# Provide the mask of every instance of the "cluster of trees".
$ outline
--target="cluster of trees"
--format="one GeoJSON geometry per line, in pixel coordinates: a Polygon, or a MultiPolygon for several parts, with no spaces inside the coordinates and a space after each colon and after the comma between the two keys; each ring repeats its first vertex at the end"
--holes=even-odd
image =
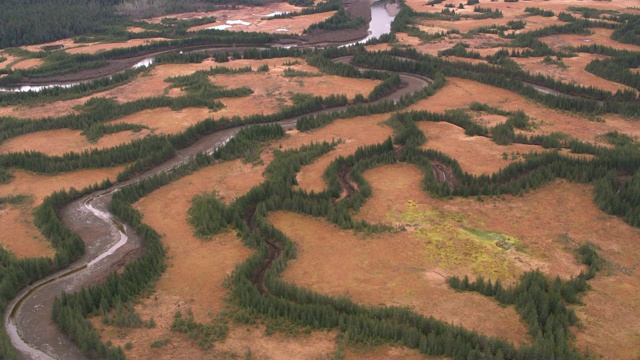
{"type": "Polygon", "coordinates": [[[311,72],[299,70],[297,70],[289,67],[284,69],[283,74],[284,77],[315,77],[322,76],[322,74],[318,73],[311,72]]]}
{"type": "Polygon", "coordinates": [[[438,56],[453,56],[466,58],[481,59],[483,58],[479,52],[475,51],[471,51],[467,50],[469,46],[469,44],[462,42],[460,42],[448,49],[438,51],[438,56]]]}
{"type": "Polygon", "coordinates": [[[374,88],[368,96],[368,100],[371,101],[377,100],[381,98],[390,94],[402,85],[401,79],[398,73],[394,73],[374,88]]]}
{"type": "Polygon", "coordinates": [[[196,340],[199,346],[205,350],[206,350],[212,347],[214,342],[224,339],[228,332],[228,327],[225,321],[214,321],[209,324],[204,324],[195,322],[193,315],[190,311],[185,319],[180,312],[177,312],[174,317],[174,320],[172,324],[172,330],[178,332],[188,334],[189,339],[196,340]]]}
{"type": "Polygon", "coordinates": [[[608,213],[622,217],[625,221],[634,226],[640,227],[640,192],[637,190],[640,189],[640,171],[634,171],[632,176],[625,180],[615,171],[611,170],[605,176],[596,182],[594,201],[599,208],[608,213]]]}
{"type": "Polygon", "coordinates": [[[334,30],[353,29],[357,29],[365,25],[365,20],[359,17],[355,18],[352,17],[341,7],[336,13],[327,19],[321,22],[312,24],[306,29],[304,30],[304,34],[312,33],[319,30],[334,30]]]}
{"type": "Polygon", "coordinates": [[[611,36],[612,39],[620,42],[632,44],[640,46],[640,15],[626,14],[615,16],[611,16],[610,18],[621,23],[613,32],[611,36]]]}
{"type": "Polygon", "coordinates": [[[0,16],[0,48],[15,47],[30,44],[44,43],[93,31],[101,26],[114,23],[117,19],[113,14],[113,6],[121,1],[115,0],[96,0],[79,3],[74,1],[64,0],[49,1],[39,0],[22,1],[18,0],[7,0],[2,3],[3,10],[0,16]]]}
{"type": "Polygon", "coordinates": [[[479,13],[483,14],[485,15],[481,18],[501,18],[503,17],[503,13],[498,9],[493,10],[493,9],[486,7],[476,6],[473,11],[479,13]]]}
{"type": "Polygon", "coordinates": [[[596,75],[609,80],[623,84],[636,89],[636,90],[640,90],[640,73],[635,73],[630,70],[626,62],[608,58],[606,59],[596,59],[590,62],[585,68],[585,70],[596,75]]]}
{"type": "Polygon", "coordinates": [[[551,10],[545,10],[540,8],[534,7],[526,7],[523,11],[532,15],[532,16],[536,16],[551,17],[555,16],[554,12],[551,10]]]}
{"type": "Polygon", "coordinates": [[[164,80],[172,84],[169,88],[178,88],[188,93],[185,96],[174,98],[170,106],[172,110],[178,110],[190,107],[207,107],[213,110],[216,110],[224,106],[218,101],[211,101],[215,99],[227,97],[245,97],[253,94],[253,90],[247,87],[228,89],[214,84],[209,79],[207,71],[197,71],[189,75],[170,77],[164,80]]]}
{"type": "Polygon", "coordinates": [[[588,266],[588,270],[568,280],[561,280],[558,276],[551,282],[539,270],[523,273],[517,285],[504,288],[498,279],[494,284],[480,277],[471,283],[466,276],[462,280],[456,276],[449,278],[448,282],[452,288],[462,291],[474,291],[495,299],[505,305],[514,305],[523,319],[529,326],[529,332],[534,340],[534,346],[544,350],[545,358],[578,358],[579,356],[569,344],[570,334],[570,327],[578,323],[574,310],[567,308],[566,303],[570,304],[581,303],[578,296],[590,288],[587,281],[593,278],[603,265],[604,261],[597,253],[595,245],[587,243],[580,246],[576,252],[582,263],[588,266]]]}
{"type": "Polygon", "coordinates": [[[68,153],[61,156],[48,156],[35,151],[27,151],[20,153],[3,154],[0,158],[0,166],[20,168],[42,174],[54,174],[89,168],[107,167],[134,162],[140,162],[144,159],[152,162],[166,160],[174,156],[174,149],[172,145],[166,138],[157,136],[150,136],[144,139],[137,140],[108,149],[98,149],[89,150],[79,153],[68,153]]]}
{"type": "Polygon", "coordinates": [[[200,63],[211,56],[207,51],[201,52],[182,52],[176,51],[157,55],[154,59],[154,63],[156,64],[175,63],[173,64],[190,63],[200,63]]]}
{"type": "MultiPolygon", "coordinates": [[[[611,15],[615,15],[620,13],[614,10],[607,10],[585,7],[569,6],[567,9],[568,11],[580,13],[583,17],[587,19],[591,18],[596,19],[600,19],[602,15],[606,14],[611,15]]],[[[617,21],[620,22],[619,18],[617,21]]]]}
{"type": "Polygon", "coordinates": [[[610,58],[602,59],[595,59],[586,66],[586,70],[596,75],[612,81],[618,82],[634,88],[640,90],[640,81],[637,73],[630,72],[630,68],[636,68],[640,67],[640,52],[636,52],[616,49],[612,47],[596,44],[590,45],[583,45],[571,48],[571,51],[586,53],[607,55],[610,58]]]}
{"type": "Polygon", "coordinates": [[[10,181],[13,177],[12,175],[6,168],[0,167],[0,184],[4,184],[10,182],[10,181]]]}
{"type": "Polygon", "coordinates": [[[195,235],[205,239],[209,238],[213,235],[220,233],[226,230],[228,225],[226,218],[225,211],[226,207],[218,198],[216,192],[197,195],[191,200],[192,204],[188,211],[189,217],[188,221],[193,226],[195,235]]]}
{"type": "Polygon", "coordinates": [[[432,95],[445,85],[445,78],[440,74],[436,74],[431,85],[413,93],[405,95],[396,101],[381,100],[372,102],[368,104],[359,104],[348,108],[342,111],[329,113],[306,116],[300,117],[297,121],[296,128],[301,131],[307,131],[325,126],[332,122],[338,118],[346,118],[367,115],[386,113],[402,109],[407,107],[422,99],[432,95]]]}

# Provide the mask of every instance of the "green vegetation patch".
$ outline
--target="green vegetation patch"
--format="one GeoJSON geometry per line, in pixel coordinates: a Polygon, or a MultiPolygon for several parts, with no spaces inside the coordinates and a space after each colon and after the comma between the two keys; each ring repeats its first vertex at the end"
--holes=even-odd
{"type": "Polygon", "coordinates": [[[13,176],[8,170],[2,167],[0,167],[0,184],[3,184],[8,183],[12,180],[13,176]]]}
{"type": "Polygon", "coordinates": [[[507,250],[513,246],[517,244],[517,239],[511,236],[497,232],[487,231],[479,229],[464,227],[463,225],[462,229],[480,241],[485,241],[492,242],[496,246],[502,249],[507,250]]]}
{"type": "Polygon", "coordinates": [[[153,341],[150,346],[153,348],[159,348],[164,346],[170,343],[171,339],[169,338],[163,338],[165,339],[161,339],[153,341]]]}
{"type": "Polygon", "coordinates": [[[465,225],[465,216],[459,213],[435,209],[426,211],[419,209],[418,204],[410,200],[407,204],[407,211],[400,214],[396,219],[403,222],[407,227],[413,227],[416,235],[423,240],[424,251],[429,260],[437,262],[439,266],[445,268],[468,267],[479,275],[501,279],[512,279],[518,272],[515,266],[507,256],[505,251],[518,244],[518,240],[514,237],[496,232],[482,230],[473,228],[465,225]]]}
{"type": "Polygon", "coordinates": [[[209,239],[213,235],[224,232],[227,228],[228,224],[225,215],[225,206],[220,200],[216,192],[195,195],[191,200],[192,205],[188,211],[189,217],[188,221],[194,228],[194,234],[198,237],[205,239],[209,239]]]}

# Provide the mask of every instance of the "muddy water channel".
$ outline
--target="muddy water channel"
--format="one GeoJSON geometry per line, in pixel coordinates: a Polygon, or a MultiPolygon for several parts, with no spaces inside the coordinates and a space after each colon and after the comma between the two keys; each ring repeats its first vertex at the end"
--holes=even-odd
{"type": "Polygon", "coordinates": [[[82,237],[86,245],[85,253],[82,258],[69,268],[51,276],[25,290],[9,305],[5,320],[5,324],[13,345],[27,358],[38,359],[83,359],[84,357],[78,348],[59,332],[51,317],[51,305],[55,297],[64,291],[72,292],[95,282],[97,276],[109,273],[113,264],[123,258],[125,254],[140,247],[140,242],[135,233],[125,224],[120,223],[109,214],[107,209],[112,195],[112,191],[103,191],[79,199],[64,207],[60,214],[63,222],[82,237]],[[50,354],[56,354],[53,358],[50,354]]]}

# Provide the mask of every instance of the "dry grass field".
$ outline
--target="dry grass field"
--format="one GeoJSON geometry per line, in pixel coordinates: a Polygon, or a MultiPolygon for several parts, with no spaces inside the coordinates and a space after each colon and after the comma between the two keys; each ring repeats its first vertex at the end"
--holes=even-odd
{"type": "Polygon", "coordinates": [[[13,205],[0,208],[0,227],[3,231],[0,234],[0,246],[11,251],[19,258],[40,257],[44,256],[49,257],[53,256],[55,252],[50,243],[40,232],[33,223],[32,206],[24,205],[13,205]]]}
{"type": "Polygon", "coordinates": [[[36,151],[41,152],[47,155],[62,155],[69,152],[81,152],[86,150],[110,148],[124,143],[128,143],[135,139],[139,139],[149,134],[149,130],[143,130],[138,132],[126,131],[116,133],[103,136],[101,139],[94,143],[90,143],[85,136],[81,135],[81,131],[77,130],[63,129],[59,129],[32,133],[14,138],[6,141],[0,145],[0,154],[4,153],[28,151],[36,151]],[[57,141],[51,141],[52,138],[57,141]]]}
{"type": "Polygon", "coordinates": [[[39,66],[43,64],[43,60],[35,58],[36,59],[28,59],[22,60],[18,62],[11,66],[12,71],[13,70],[21,70],[34,68],[39,66]]]}

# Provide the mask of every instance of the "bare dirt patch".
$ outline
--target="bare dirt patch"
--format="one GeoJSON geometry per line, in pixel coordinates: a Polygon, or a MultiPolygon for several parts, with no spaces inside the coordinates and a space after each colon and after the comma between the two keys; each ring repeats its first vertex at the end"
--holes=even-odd
{"type": "Polygon", "coordinates": [[[0,62],[0,67],[4,68],[6,66],[17,59],[19,59],[18,58],[8,54],[2,53],[0,51],[0,58],[5,58],[5,60],[1,61],[0,62]]]}
{"type": "Polygon", "coordinates": [[[64,101],[60,101],[52,103],[27,106],[21,105],[0,107],[0,116],[13,117],[24,119],[39,119],[47,117],[58,117],[73,113],[78,113],[72,108],[78,105],[85,103],[88,98],[82,98],[84,99],[79,99],[64,101]]]}
{"type": "Polygon", "coordinates": [[[526,339],[526,331],[513,308],[503,308],[487,298],[474,293],[457,293],[446,285],[444,278],[434,281],[426,275],[437,267],[426,259],[420,240],[406,233],[386,234],[363,238],[348,231],[341,230],[326,221],[291,213],[276,212],[268,215],[273,224],[298,244],[298,258],[292,261],[283,274],[284,279],[319,292],[334,295],[349,295],[354,301],[366,304],[408,306],[426,316],[432,316],[445,322],[452,322],[488,335],[499,336],[518,343],[526,339]]]}
{"type": "Polygon", "coordinates": [[[33,45],[29,45],[23,46],[20,48],[33,52],[46,51],[43,49],[57,47],[69,48],[77,45],[72,38],[66,38],[68,39],[63,39],[47,43],[33,45]]]}
{"type": "Polygon", "coordinates": [[[42,235],[33,223],[32,206],[26,205],[10,206],[4,208],[0,208],[0,227],[3,231],[0,234],[0,246],[12,252],[19,258],[44,257],[51,257],[55,252],[50,243],[42,235]]]}
{"type": "Polygon", "coordinates": [[[640,46],[622,43],[615,41],[610,38],[613,31],[612,29],[594,28],[590,30],[594,33],[590,35],[567,34],[550,36],[546,37],[541,37],[540,40],[545,42],[554,49],[560,49],[566,46],[571,46],[576,47],[582,45],[586,45],[597,44],[605,46],[609,46],[618,49],[622,49],[634,51],[640,51],[640,46]]]}
{"type": "Polygon", "coordinates": [[[238,326],[234,326],[231,331],[229,337],[217,347],[223,351],[246,356],[248,348],[255,358],[260,359],[290,359],[293,353],[295,358],[313,360],[323,358],[330,358],[335,351],[336,345],[334,332],[313,332],[309,335],[292,336],[279,333],[271,336],[264,335],[264,326],[249,328],[238,326]]]}
{"type": "Polygon", "coordinates": [[[12,71],[13,70],[21,70],[34,68],[39,66],[43,64],[45,62],[41,59],[37,58],[32,58],[34,59],[26,59],[19,62],[11,66],[12,71]]]}
{"type": "Polygon", "coordinates": [[[545,107],[521,96],[503,89],[464,79],[449,77],[445,86],[433,96],[419,102],[409,109],[414,110],[423,110],[443,112],[449,109],[467,107],[474,101],[485,103],[511,111],[522,110],[536,123],[536,127],[531,133],[547,134],[553,132],[562,132],[583,141],[596,142],[596,137],[607,132],[616,130],[634,136],[640,135],[640,130],[635,125],[635,121],[624,119],[618,116],[602,116],[606,119],[605,123],[592,121],[573,113],[556,111],[545,107]]]}
{"type": "Polygon", "coordinates": [[[590,73],[585,70],[586,65],[595,59],[602,59],[607,57],[599,55],[579,53],[577,57],[563,58],[562,61],[566,64],[566,68],[556,65],[543,63],[542,58],[515,58],[514,60],[523,67],[523,69],[535,74],[537,73],[555,78],[557,80],[578,85],[584,85],[593,86],[614,93],[619,90],[632,89],[630,87],[614,82],[605,79],[590,73]]]}
{"type": "Polygon", "coordinates": [[[62,155],[68,152],[81,152],[86,150],[110,148],[139,139],[149,134],[149,130],[143,130],[138,132],[126,131],[110,134],[104,136],[94,143],[90,143],[85,136],[81,135],[81,131],[68,129],[59,129],[32,133],[10,139],[0,145],[0,153],[4,153],[28,151],[37,151],[49,155],[62,155]]]}
{"type": "Polygon", "coordinates": [[[127,31],[133,33],[139,33],[147,31],[145,28],[139,27],[131,26],[126,28],[127,31]]]}
{"type": "Polygon", "coordinates": [[[381,44],[369,45],[365,46],[365,49],[370,52],[379,51],[386,51],[391,49],[393,47],[387,43],[379,43],[381,44]]]}
{"type": "Polygon", "coordinates": [[[112,43],[91,43],[79,44],[73,47],[66,50],[67,53],[72,54],[77,54],[81,53],[86,54],[94,54],[98,52],[106,51],[114,49],[134,47],[138,46],[151,44],[151,43],[159,41],[170,40],[165,38],[146,38],[144,39],[134,39],[128,40],[124,42],[112,43]]]}
{"type": "Polygon", "coordinates": [[[233,11],[233,14],[223,14],[221,19],[213,23],[198,26],[188,29],[192,31],[204,30],[212,27],[217,28],[221,26],[231,26],[224,30],[233,31],[264,32],[271,33],[297,34],[300,35],[309,25],[323,21],[335,14],[335,11],[297,16],[292,18],[276,19],[262,19],[267,13],[263,10],[264,15],[256,14],[250,14],[243,15],[233,11]],[[246,24],[237,24],[236,21],[242,21],[246,24]]]}

